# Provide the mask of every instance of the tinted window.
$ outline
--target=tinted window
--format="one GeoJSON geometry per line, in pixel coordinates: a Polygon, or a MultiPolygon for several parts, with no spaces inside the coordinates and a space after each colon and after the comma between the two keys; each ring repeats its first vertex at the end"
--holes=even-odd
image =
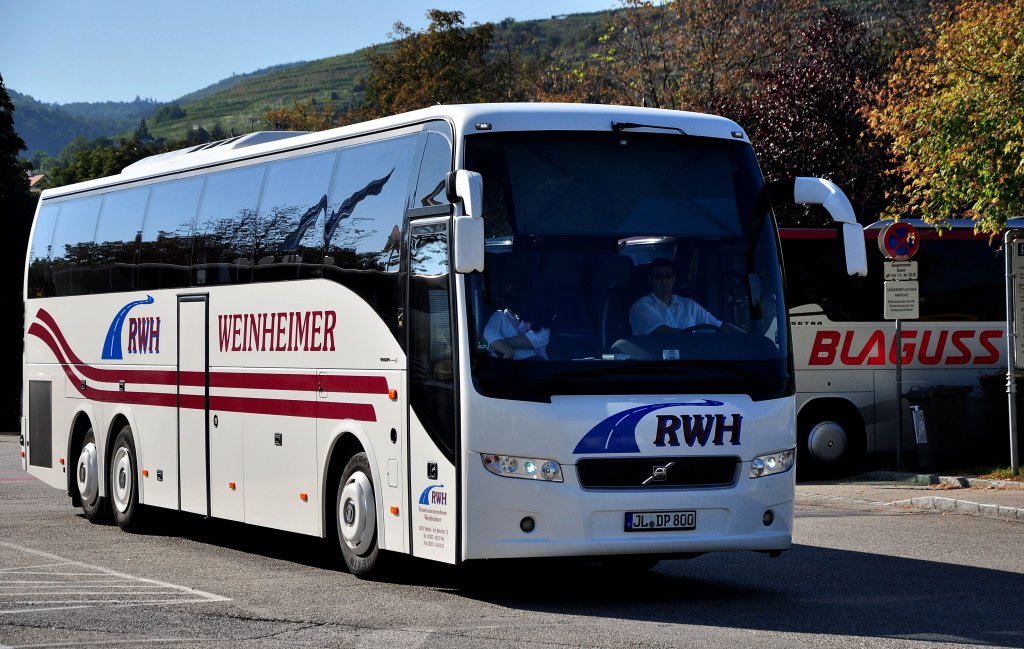
{"type": "Polygon", "coordinates": [[[448,264],[448,223],[434,223],[425,225],[414,225],[412,229],[410,251],[409,329],[410,361],[410,404],[429,434],[450,460],[455,459],[454,390],[448,264]]]}
{"type": "Polygon", "coordinates": [[[251,281],[251,267],[253,262],[252,235],[259,198],[265,172],[265,166],[257,166],[214,174],[208,178],[199,209],[194,243],[193,276],[192,282],[194,286],[229,283],[246,282],[251,281]]]}
{"type": "Polygon", "coordinates": [[[330,190],[328,211],[324,229],[326,248],[325,264],[333,267],[392,272],[397,271],[401,226],[409,199],[410,173],[416,148],[415,135],[343,149],[340,153],[340,159],[330,190]]]}
{"type": "Polygon", "coordinates": [[[189,286],[189,265],[191,261],[191,241],[194,220],[203,182],[202,178],[192,178],[154,185],[145,217],[139,252],[138,289],[143,290],[162,288],[180,288],[189,286]]]}
{"type": "Polygon", "coordinates": [[[319,276],[323,257],[323,226],[328,208],[328,189],[337,153],[313,155],[272,163],[268,169],[254,229],[255,281],[262,281],[319,276]]]}
{"type": "Polygon", "coordinates": [[[370,304],[395,331],[399,288],[397,279],[402,239],[401,231],[406,208],[410,201],[410,189],[413,161],[417,158],[417,136],[407,136],[388,140],[342,149],[331,186],[323,233],[325,244],[324,277],[343,283],[370,304]]]}
{"type": "Polygon", "coordinates": [[[102,199],[98,196],[67,201],[62,204],[53,237],[51,258],[55,295],[62,296],[87,294],[89,290],[89,281],[91,257],[98,215],[102,199]]]}
{"type": "Polygon", "coordinates": [[[29,254],[28,285],[27,297],[31,298],[53,296],[55,293],[50,272],[50,264],[51,244],[58,214],[60,209],[59,205],[48,204],[41,207],[34,223],[31,247],[29,254]]]}
{"type": "Polygon", "coordinates": [[[93,293],[101,293],[134,290],[134,267],[147,203],[150,192],[149,188],[138,188],[104,195],[95,236],[95,244],[93,249],[91,289],[93,293]]]}
{"type": "Polygon", "coordinates": [[[436,132],[428,133],[415,194],[415,199],[413,207],[427,207],[449,203],[445,190],[445,184],[448,172],[452,169],[452,147],[449,139],[436,132]]]}
{"type": "Polygon", "coordinates": [[[474,134],[466,138],[465,166],[484,177],[485,272],[467,274],[466,297],[476,389],[491,397],[545,400],[556,394],[678,393],[740,393],[759,399],[779,398],[793,391],[775,224],[763,195],[764,184],[750,146],[740,141],[650,133],[543,132],[474,134]],[[668,296],[678,317],[672,325],[652,301],[655,290],[668,296]],[[494,345],[528,333],[531,349],[494,345]],[[522,362],[535,356],[547,362],[522,362]]]}

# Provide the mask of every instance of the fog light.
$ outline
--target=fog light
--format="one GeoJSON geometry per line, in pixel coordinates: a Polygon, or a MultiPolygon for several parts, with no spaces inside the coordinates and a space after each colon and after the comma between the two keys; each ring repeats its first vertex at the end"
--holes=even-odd
{"type": "Polygon", "coordinates": [[[774,520],[774,513],[770,510],[768,510],[763,513],[762,521],[765,527],[771,526],[774,520]]]}
{"type": "Polygon", "coordinates": [[[535,520],[531,517],[527,516],[521,520],[520,525],[521,530],[525,533],[531,533],[535,528],[535,520]]]}

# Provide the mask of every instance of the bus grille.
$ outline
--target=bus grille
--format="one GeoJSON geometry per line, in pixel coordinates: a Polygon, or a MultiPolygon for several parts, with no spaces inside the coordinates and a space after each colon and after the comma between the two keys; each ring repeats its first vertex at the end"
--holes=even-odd
{"type": "Polygon", "coordinates": [[[648,488],[655,489],[675,487],[720,487],[734,484],[740,462],[739,457],[673,457],[649,458],[598,459],[582,459],[577,464],[577,473],[581,486],[588,488],[648,488]]]}

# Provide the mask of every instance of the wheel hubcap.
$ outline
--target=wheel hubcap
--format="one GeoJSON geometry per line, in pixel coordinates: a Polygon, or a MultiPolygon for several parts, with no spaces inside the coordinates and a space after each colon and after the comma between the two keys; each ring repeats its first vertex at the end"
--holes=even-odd
{"type": "Polygon", "coordinates": [[[373,541],[376,523],[376,515],[373,488],[370,479],[361,471],[352,474],[343,486],[339,496],[339,531],[342,539],[348,548],[358,554],[369,550],[373,541]]]}
{"type": "Polygon", "coordinates": [[[133,476],[131,462],[131,458],[127,448],[122,446],[118,448],[115,454],[113,462],[113,470],[116,477],[112,497],[115,506],[119,512],[124,513],[128,508],[131,502],[132,482],[133,476]]]}
{"type": "Polygon", "coordinates": [[[815,460],[825,463],[834,463],[843,459],[847,452],[848,444],[848,438],[847,433],[843,427],[832,420],[819,423],[812,428],[808,436],[808,451],[815,460]]]}
{"type": "Polygon", "coordinates": [[[96,447],[93,442],[89,442],[82,448],[77,465],[77,485],[83,502],[92,505],[96,500],[98,493],[97,466],[97,458],[96,447]]]}

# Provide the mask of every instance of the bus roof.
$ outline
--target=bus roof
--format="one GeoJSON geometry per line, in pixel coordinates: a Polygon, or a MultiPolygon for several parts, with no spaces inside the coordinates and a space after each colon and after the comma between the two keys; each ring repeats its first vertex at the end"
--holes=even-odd
{"type": "MultiPolygon", "coordinates": [[[[946,220],[935,223],[929,223],[921,219],[900,219],[900,222],[908,223],[920,231],[923,237],[930,238],[936,238],[942,236],[952,236],[956,238],[975,238],[988,237],[988,233],[975,231],[976,222],[971,219],[956,219],[946,220]]],[[[780,226],[779,230],[783,237],[789,239],[821,239],[838,238],[838,233],[834,227],[820,226],[780,226]]],[[[876,237],[879,232],[887,225],[894,222],[891,220],[881,220],[863,227],[866,238],[876,237]]],[[[1008,220],[1004,230],[1024,230],[1024,217],[1015,217],[1008,220]]]]}
{"type": "Polygon", "coordinates": [[[612,131],[613,123],[624,124],[630,129],[663,132],[677,131],[690,135],[748,141],[745,132],[731,120],[715,116],[681,111],[608,105],[538,103],[499,103],[495,104],[442,105],[318,132],[258,132],[148,157],[126,167],[118,175],[46,190],[41,195],[45,199],[142,179],[319,145],[362,135],[410,126],[433,120],[444,120],[454,125],[457,137],[472,132],[533,131],[612,131]]]}

